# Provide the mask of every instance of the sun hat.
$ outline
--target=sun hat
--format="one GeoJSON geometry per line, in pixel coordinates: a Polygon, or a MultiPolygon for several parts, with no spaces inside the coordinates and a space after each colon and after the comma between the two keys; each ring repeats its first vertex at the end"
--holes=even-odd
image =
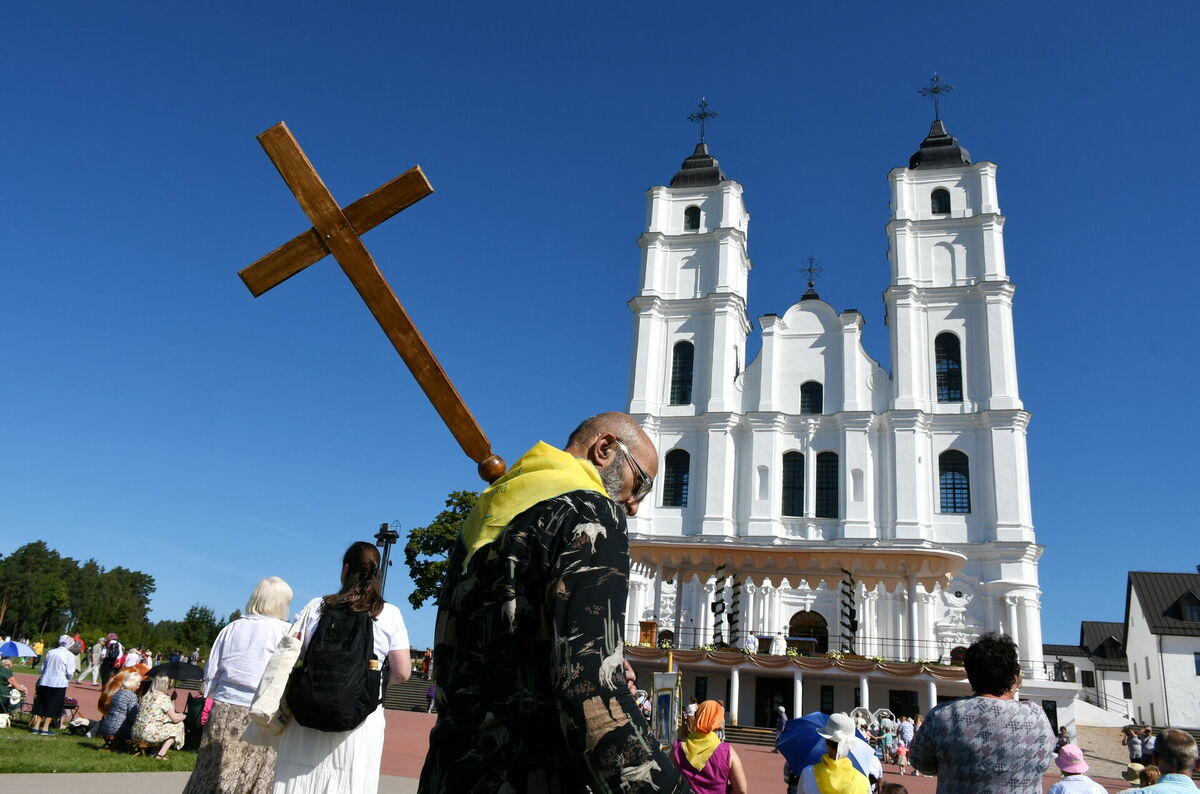
{"type": "Polygon", "coordinates": [[[1127,781],[1136,783],[1140,782],[1140,777],[1141,773],[1146,767],[1140,763],[1134,762],[1128,764],[1121,774],[1122,778],[1127,781]]]}
{"type": "Polygon", "coordinates": [[[64,634],[59,636],[57,643],[59,647],[67,647],[71,645],[74,641],[72,637],[64,634]]]}
{"type": "Polygon", "coordinates": [[[850,741],[855,735],[855,725],[853,719],[845,713],[836,713],[829,715],[826,724],[817,730],[817,734],[823,738],[837,743],[837,750],[836,757],[840,759],[846,757],[849,751],[850,741]]]}
{"type": "Polygon", "coordinates": [[[1073,744],[1066,744],[1059,749],[1059,753],[1055,759],[1056,764],[1065,774],[1080,774],[1084,773],[1089,769],[1088,765],[1084,759],[1083,752],[1079,747],[1073,744]]]}

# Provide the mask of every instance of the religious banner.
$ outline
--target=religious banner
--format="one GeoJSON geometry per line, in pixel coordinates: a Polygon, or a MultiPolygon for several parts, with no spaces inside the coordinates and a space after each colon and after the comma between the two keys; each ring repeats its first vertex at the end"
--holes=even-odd
{"type": "Polygon", "coordinates": [[[652,730],[661,747],[665,749],[672,745],[676,739],[682,718],[681,705],[681,674],[677,672],[654,672],[653,678],[652,700],[653,704],[652,721],[652,730]]]}

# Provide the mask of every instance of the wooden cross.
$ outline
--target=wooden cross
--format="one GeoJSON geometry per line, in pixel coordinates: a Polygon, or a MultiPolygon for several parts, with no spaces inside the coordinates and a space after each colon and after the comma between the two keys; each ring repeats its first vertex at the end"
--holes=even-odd
{"type": "Polygon", "coordinates": [[[418,165],[343,209],[339,206],[284,122],[279,123],[257,137],[260,143],[314,226],[238,273],[255,298],[328,255],[333,255],[464,451],[478,465],[479,476],[490,484],[504,474],[507,464],[493,452],[487,438],[391,288],[359,237],[434,191],[418,165]]]}

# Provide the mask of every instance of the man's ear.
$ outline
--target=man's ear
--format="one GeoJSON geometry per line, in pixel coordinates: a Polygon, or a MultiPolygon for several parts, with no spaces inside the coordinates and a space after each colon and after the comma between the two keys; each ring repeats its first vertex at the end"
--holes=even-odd
{"type": "Polygon", "coordinates": [[[598,468],[604,468],[611,465],[613,458],[618,452],[615,435],[608,432],[600,434],[589,449],[589,460],[598,468]]]}

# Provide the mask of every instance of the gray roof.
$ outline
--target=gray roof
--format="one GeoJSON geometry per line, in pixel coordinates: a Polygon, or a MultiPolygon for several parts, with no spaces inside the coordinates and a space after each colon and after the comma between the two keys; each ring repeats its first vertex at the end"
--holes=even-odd
{"type": "Polygon", "coordinates": [[[1194,598],[1200,599],[1200,573],[1182,573],[1133,571],[1128,574],[1125,624],[1128,625],[1132,591],[1136,591],[1144,616],[1152,633],[1159,635],[1200,636],[1200,622],[1182,620],[1178,608],[1179,599],[1190,593],[1194,598]]]}
{"type": "Polygon", "coordinates": [[[1089,657],[1089,650],[1081,646],[1054,644],[1043,644],[1043,656],[1049,659],[1049,657],[1067,656],[1076,657],[1089,657]]]}
{"type": "Polygon", "coordinates": [[[683,162],[681,168],[671,180],[669,187],[696,187],[715,186],[726,179],[718,161],[710,155],[706,144],[702,142],[697,144],[693,154],[686,158],[683,162]]]}
{"type": "Polygon", "coordinates": [[[961,147],[956,138],[948,134],[941,119],[935,119],[927,136],[921,143],[918,151],[911,156],[909,169],[935,169],[959,167],[971,164],[969,152],[961,147]]]}
{"type": "Polygon", "coordinates": [[[1118,622],[1082,621],[1080,633],[1080,645],[1095,651],[1110,637],[1123,647],[1124,643],[1124,624],[1118,622]]]}

